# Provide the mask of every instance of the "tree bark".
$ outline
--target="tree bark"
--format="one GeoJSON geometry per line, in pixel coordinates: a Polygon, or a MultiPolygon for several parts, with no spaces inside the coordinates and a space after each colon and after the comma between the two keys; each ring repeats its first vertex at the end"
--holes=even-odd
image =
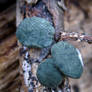
{"type": "MultiPolygon", "coordinates": [[[[30,17],[35,16],[43,18],[51,22],[54,27],[56,32],[55,35],[55,41],[58,42],[56,41],[67,40],[72,40],[77,41],[75,40],[81,41],[85,41],[89,43],[92,43],[92,36],[86,35],[75,33],[68,33],[63,31],[65,31],[64,28],[64,11],[68,9],[65,7],[64,0],[17,0],[17,21],[16,25],[18,26],[23,19],[27,17],[30,17]]],[[[20,55],[20,69],[21,79],[22,83],[21,92],[23,91],[24,92],[30,92],[29,86],[25,83],[23,69],[23,63],[25,60],[25,55],[29,60],[29,57],[33,59],[34,60],[38,59],[42,60],[48,56],[50,48],[44,49],[43,50],[37,49],[31,49],[29,50],[28,48],[24,47],[19,43],[20,55]],[[40,54],[43,53],[44,53],[44,55],[40,54]]],[[[62,83],[59,90],[61,90],[63,92],[70,92],[70,88],[67,78],[66,79],[63,84],[62,83]]],[[[39,64],[40,63],[35,63],[30,66],[32,68],[32,72],[30,69],[30,73],[31,71],[33,75],[36,79],[36,71],[39,64]]],[[[46,88],[42,86],[42,85],[38,83],[36,86],[37,87],[33,89],[33,92],[44,92],[42,91],[46,88]]],[[[52,91],[47,89],[47,91],[46,92],[52,91]]],[[[38,80],[34,80],[35,83],[38,80]]]]}
{"type": "MultiPolygon", "coordinates": [[[[60,35],[60,33],[64,31],[64,12],[66,8],[65,9],[64,1],[62,0],[61,1],[55,0],[25,0],[27,1],[21,0],[17,0],[17,21],[16,25],[18,26],[23,19],[27,17],[37,16],[45,19],[51,22],[54,27],[56,32],[55,35],[55,41],[58,41],[60,38],[61,33],[60,35]]],[[[29,49],[31,50],[26,49],[25,53],[23,53],[23,50],[25,50],[25,46],[24,48],[19,42],[20,54],[20,71],[22,84],[21,91],[28,92],[29,90],[29,86],[27,86],[24,80],[23,68],[22,65],[23,67],[24,58],[27,54],[28,52],[30,56],[30,58],[31,58],[35,60],[35,59],[39,59],[42,60],[48,55],[49,51],[49,49],[47,49],[47,52],[44,52],[44,48],[43,50],[37,49],[29,49]],[[41,55],[41,53],[44,53],[44,55],[41,55]]],[[[37,86],[34,90],[33,88],[33,92],[43,92],[44,88],[43,86],[38,83],[36,86],[37,86]]],[[[39,63],[37,64],[38,63],[33,63],[31,67],[32,67],[32,71],[31,71],[36,78],[36,72],[39,63]]]]}

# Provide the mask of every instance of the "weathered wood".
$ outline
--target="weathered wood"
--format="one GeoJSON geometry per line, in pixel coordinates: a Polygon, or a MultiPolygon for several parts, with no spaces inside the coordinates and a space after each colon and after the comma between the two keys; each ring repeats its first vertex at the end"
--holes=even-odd
{"type": "MultiPolygon", "coordinates": [[[[64,30],[64,11],[63,6],[61,9],[57,3],[59,2],[56,0],[50,1],[52,0],[43,0],[43,1],[46,5],[48,9],[52,16],[54,25],[56,31],[55,38],[56,40],[60,39],[60,32],[63,32],[64,30]],[[61,22],[60,20],[61,18],[61,22]]],[[[64,4],[64,3],[65,2],[61,3],[64,4]]],[[[63,0],[61,0],[61,1],[62,1],[63,0]]]]}

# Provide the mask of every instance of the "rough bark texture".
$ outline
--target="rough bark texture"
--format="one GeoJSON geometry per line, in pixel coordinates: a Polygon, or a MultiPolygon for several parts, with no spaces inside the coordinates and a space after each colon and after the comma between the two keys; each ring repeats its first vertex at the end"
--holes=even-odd
{"type": "MultiPolygon", "coordinates": [[[[37,0],[32,1],[32,0],[29,2],[30,1],[26,2],[22,0],[19,0],[17,3],[17,14],[18,12],[17,16],[18,20],[17,18],[17,27],[20,22],[19,18],[22,18],[22,20],[26,17],[38,16],[39,17],[44,18],[51,22],[55,28],[56,32],[55,39],[56,40],[60,39],[60,32],[63,31],[64,31],[64,10],[58,6],[58,1],[56,0],[51,1],[53,0],[39,0],[37,3],[37,0]],[[59,21],[60,18],[62,21],[59,21]],[[34,7],[33,5],[34,3],[34,7]]],[[[33,59],[37,58],[41,58],[44,57],[40,55],[41,51],[40,49],[31,49],[30,52],[30,57],[33,59]]],[[[36,72],[38,64],[33,64],[32,67],[32,71],[34,75],[35,76],[36,76],[36,72]]],[[[38,88],[34,89],[34,92],[43,92],[42,89],[43,91],[43,87],[41,87],[38,83],[38,88]]],[[[21,90],[24,90],[24,92],[27,92],[28,89],[25,84],[24,81],[22,82],[23,86],[22,88],[25,88],[21,90]]],[[[24,57],[22,56],[20,57],[22,61],[19,62],[22,62],[22,63],[20,63],[21,71],[22,70],[22,67],[21,68],[22,65],[24,57]]],[[[23,73],[24,72],[20,71],[22,72],[21,76],[22,74],[22,81],[23,79],[24,80],[23,73]]],[[[18,46],[21,48],[21,45],[18,46]]]]}

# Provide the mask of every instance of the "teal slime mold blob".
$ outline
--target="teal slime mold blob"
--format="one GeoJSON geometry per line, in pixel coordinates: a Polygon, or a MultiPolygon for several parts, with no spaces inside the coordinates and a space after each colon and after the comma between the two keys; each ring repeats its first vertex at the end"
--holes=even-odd
{"type": "Polygon", "coordinates": [[[52,43],[54,39],[55,30],[53,26],[52,27],[51,23],[46,20],[42,18],[37,17],[33,17],[31,18],[26,18],[22,21],[18,27],[16,32],[16,36],[21,44],[28,47],[29,47],[44,48],[50,46],[52,43]]]}

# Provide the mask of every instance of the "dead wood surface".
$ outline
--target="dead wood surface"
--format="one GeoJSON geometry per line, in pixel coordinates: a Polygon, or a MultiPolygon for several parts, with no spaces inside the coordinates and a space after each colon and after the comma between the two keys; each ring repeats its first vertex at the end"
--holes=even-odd
{"type": "MultiPolygon", "coordinates": [[[[55,38],[56,40],[60,39],[60,32],[64,30],[64,20],[63,22],[64,18],[64,10],[59,7],[57,3],[59,2],[55,0],[51,1],[53,0],[38,0],[40,1],[36,0],[32,1],[29,3],[28,1],[28,3],[22,0],[19,0],[17,3],[17,26],[20,22],[22,18],[22,21],[25,17],[29,17],[36,16],[47,19],[49,21],[54,25],[56,32],[55,38]],[[35,3],[35,4],[33,7],[32,5],[35,3]],[[62,21],[59,21],[60,18],[62,21]]],[[[30,53],[30,57],[34,59],[37,58],[39,58],[41,50],[37,49],[31,49],[30,53]]],[[[32,71],[35,76],[36,76],[36,72],[38,65],[39,64],[33,64],[32,67],[32,71]]],[[[39,88],[34,89],[34,92],[42,92],[43,87],[39,86],[37,87],[39,88]]],[[[22,88],[25,88],[20,90],[24,90],[24,92],[27,92],[28,89],[25,84],[24,81],[22,81],[23,86],[22,88]]],[[[23,57],[19,57],[21,58],[20,62],[23,62],[23,57]]],[[[20,63],[20,66],[22,69],[21,65],[22,67],[22,63],[20,63]]],[[[23,80],[24,76],[23,78],[23,72],[22,74],[22,80],[23,80]]],[[[21,48],[21,44],[20,47],[18,48],[21,48]]]]}
{"type": "MultiPolygon", "coordinates": [[[[80,3],[83,2],[87,1],[86,2],[88,1],[84,0],[80,1],[82,2],[79,2],[79,3],[82,8],[81,8],[78,6],[77,6],[73,3],[70,5],[69,10],[65,14],[65,16],[61,10],[63,9],[59,7],[58,8],[57,2],[56,0],[50,1],[52,0],[41,0],[43,1],[33,0],[35,1],[31,0],[28,0],[31,2],[25,3],[24,2],[20,0],[19,5],[21,6],[17,9],[21,10],[21,14],[19,11],[19,15],[21,15],[16,17],[21,19],[22,19],[26,17],[38,16],[39,17],[45,18],[51,22],[54,26],[56,30],[56,35],[56,39],[58,37],[57,35],[59,35],[60,35],[59,32],[66,31],[64,32],[69,33],[70,33],[74,32],[80,34],[92,35],[92,29],[91,24],[92,24],[91,20],[92,16],[91,13],[92,9],[91,7],[91,3],[87,3],[89,5],[87,5],[88,7],[86,8],[84,7],[86,3],[80,3]],[[89,16],[87,20],[85,16],[84,9],[87,12],[85,13],[89,12],[88,13],[89,16]],[[63,14],[64,16],[64,24],[63,26],[63,20],[62,22],[63,18],[63,14]],[[33,7],[30,5],[35,4],[33,7]],[[44,5],[47,8],[43,8],[44,5]],[[22,7],[25,6],[26,6],[26,8],[22,7]],[[65,25],[65,30],[64,29],[64,27],[65,25]],[[36,3],[38,1],[37,5],[36,3]],[[87,11],[88,9],[89,11],[87,11]]],[[[84,77],[82,77],[78,80],[71,80],[70,78],[70,82],[72,85],[72,90],[76,90],[74,91],[76,92],[77,89],[78,91],[79,92],[84,92],[84,89],[86,89],[86,91],[85,92],[90,92],[89,89],[91,90],[91,86],[88,88],[84,87],[88,84],[89,85],[91,85],[88,80],[87,78],[88,76],[90,80],[91,75],[92,74],[88,75],[87,71],[90,72],[88,67],[88,64],[85,63],[89,62],[90,63],[92,52],[92,45],[90,45],[90,44],[86,42],[74,41],[69,41],[70,43],[74,45],[78,48],[79,48],[82,54],[86,68],[84,71],[84,72],[83,76],[86,76],[84,77]],[[84,79],[86,82],[85,84],[83,81],[84,79]],[[83,87],[80,86],[84,85],[83,86],[83,87]],[[82,80],[82,84],[81,82],[82,80]]],[[[38,50],[33,50],[33,53],[30,52],[30,56],[31,54],[33,57],[37,57],[40,55],[35,54],[39,52],[38,50]]],[[[61,35],[61,38],[62,40],[62,37],[64,41],[64,36],[61,35]]],[[[34,69],[34,73],[36,70],[37,69],[34,69]]],[[[19,22],[16,23],[19,24],[19,22]]],[[[91,36],[90,38],[92,39],[91,36]]]]}

